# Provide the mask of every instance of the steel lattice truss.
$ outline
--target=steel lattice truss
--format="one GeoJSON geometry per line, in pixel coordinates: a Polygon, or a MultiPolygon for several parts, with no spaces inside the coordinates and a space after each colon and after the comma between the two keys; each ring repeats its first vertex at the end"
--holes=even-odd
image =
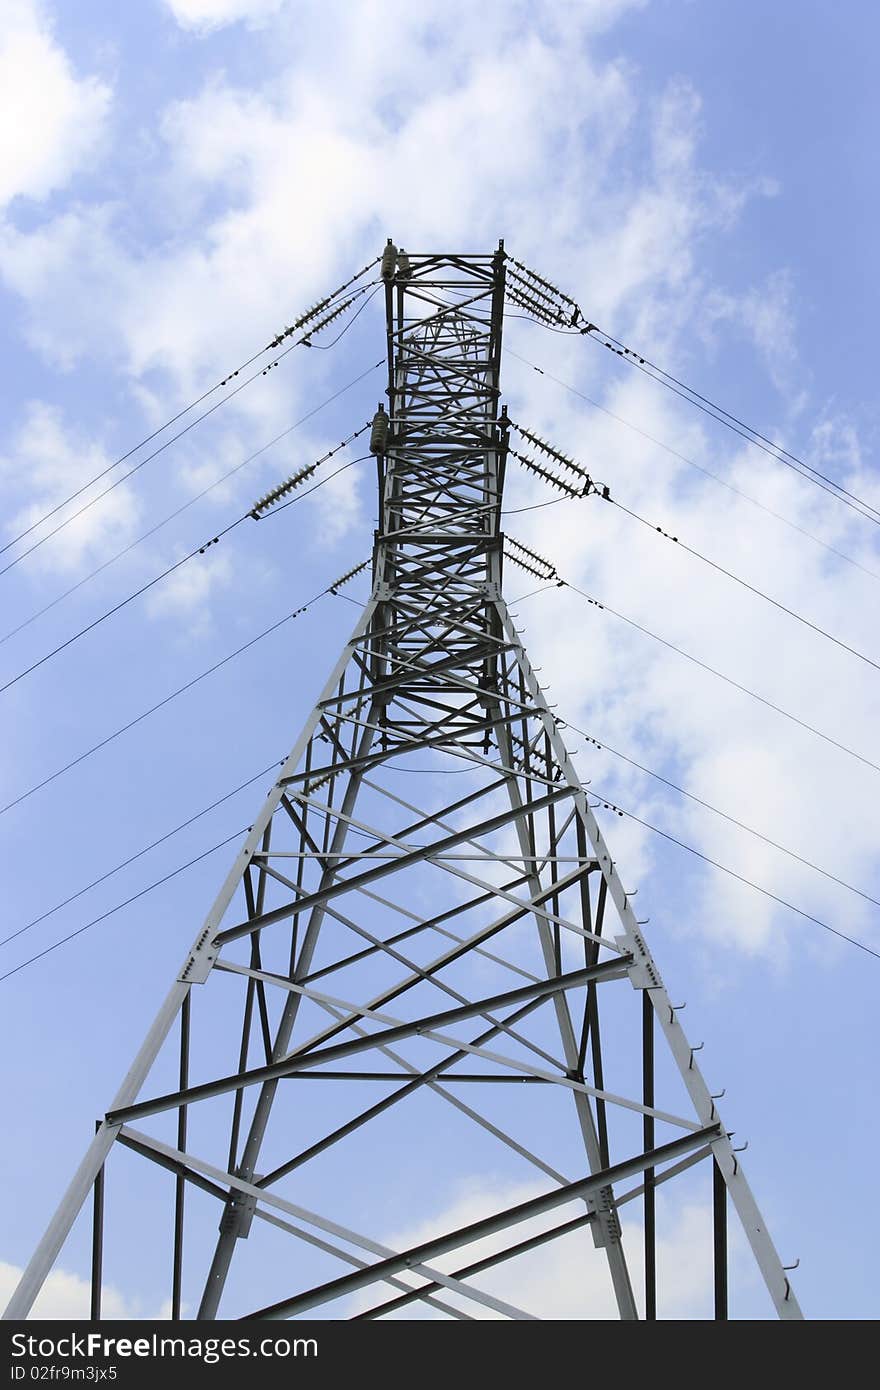
{"type": "Polygon", "coordinates": [[[705,1273],[717,1317],[727,1317],[727,1207],[734,1206],[779,1317],[801,1313],[579,779],[502,598],[501,504],[508,429],[498,399],[506,256],[400,256],[389,246],[385,259],[390,408],[379,437],[380,526],[375,540],[372,594],[13,1300],[7,1316],[25,1316],[89,1193],[94,1191],[93,1314],[100,1315],[104,1165],[112,1149],[130,1190],[143,1182],[150,1229],[130,1238],[165,1242],[172,1313],[253,1317],[422,1315],[533,1317],[535,1311],[498,1294],[497,1274],[558,1241],[584,1294],[582,1317],[601,1316],[598,1277],[620,1317],[656,1316],[665,1273],[656,1224],[668,1181],[704,1173],[714,1212],[705,1273]],[[523,1199],[399,1248],[366,1233],[398,1227],[397,1201],[430,1217],[457,1179],[503,1166],[525,1183],[523,1199]]]}

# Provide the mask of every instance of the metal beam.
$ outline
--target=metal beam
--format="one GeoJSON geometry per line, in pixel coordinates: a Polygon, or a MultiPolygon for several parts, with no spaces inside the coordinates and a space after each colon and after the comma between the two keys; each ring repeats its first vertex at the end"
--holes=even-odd
{"type": "MultiPolygon", "coordinates": [[[[377,1034],[302,1054],[294,1054],[266,1066],[239,1073],[115,1110],[107,1116],[107,1123],[116,1126],[184,1104],[188,1104],[244,1086],[279,1080],[301,1070],[340,1060],[376,1045],[394,1043],[415,1035],[426,1035],[442,1027],[456,1024],[486,1012],[516,1004],[534,998],[548,996],[583,985],[590,979],[620,978],[621,962],[614,960],[558,977],[539,981],[469,1004],[390,1027],[377,1034]]],[[[309,993],[288,981],[290,988],[300,994],[309,993]]],[[[357,1016],[369,1016],[371,1011],[364,1009],[357,1016]]]]}
{"type": "Polygon", "coordinates": [[[588,1197],[643,1170],[649,1162],[655,1166],[674,1159],[714,1137],[719,1128],[715,1125],[664,1145],[646,1155],[641,1154],[559,1189],[529,1200],[449,1233],[429,1240],[360,1271],[338,1278],[319,1287],[260,1309],[248,1315],[245,1320],[276,1319],[289,1318],[353,1292],[391,1274],[434,1260],[460,1247],[488,1237],[524,1221],[535,1218],[571,1201],[588,1197]]]}

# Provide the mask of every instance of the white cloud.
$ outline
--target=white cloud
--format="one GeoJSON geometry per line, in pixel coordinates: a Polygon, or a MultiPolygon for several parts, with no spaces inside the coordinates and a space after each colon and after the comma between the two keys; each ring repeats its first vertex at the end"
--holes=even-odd
{"type": "Polygon", "coordinates": [[[210,598],[216,591],[230,585],[233,575],[233,564],[230,554],[211,547],[185,564],[160,583],[147,599],[147,611],[152,616],[172,616],[186,622],[186,637],[202,636],[209,628],[211,621],[210,598]]]}
{"type": "Polygon", "coordinates": [[[369,463],[354,464],[352,468],[333,477],[334,460],[321,469],[316,476],[321,485],[306,502],[316,513],[315,534],[322,548],[336,544],[357,526],[365,530],[365,522],[360,493],[364,486],[364,480],[375,487],[374,477],[362,471],[369,468],[369,463]]]}
{"type": "MultiPolygon", "coordinates": [[[[550,38],[523,37],[523,10],[518,4],[485,14],[471,6],[304,6],[295,40],[280,29],[277,48],[291,57],[262,89],[240,89],[213,77],[198,95],[170,105],[162,121],[168,214],[175,231],[165,241],[140,250],[117,232],[119,210],[108,204],[71,210],[27,236],[7,229],[3,253],[6,283],[27,300],[31,339],[57,361],[88,352],[122,364],[136,377],[161,368],[181,390],[275,330],[285,316],[380,247],[387,230],[408,241],[490,241],[507,228],[522,252],[546,241],[542,196],[554,198],[566,246],[584,247],[578,208],[605,180],[604,160],[628,128],[635,98],[620,67],[592,64],[583,43],[588,32],[626,6],[601,4],[544,13],[550,38]],[[548,143],[570,143],[586,127],[597,153],[583,163],[580,154],[561,188],[545,157],[548,143]],[[579,98],[570,109],[556,102],[561,45],[570,48],[579,98]],[[324,80],[324,56],[334,52],[334,90],[324,80]],[[215,202],[204,218],[199,193],[215,202]],[[389,26],[395,30],[394,45],[384,42],[389,26]]],[[[644,265],[644,246],[637,245],[634,260],[644,265]]]]}
{"type": "Polygon", "coordinates": [[[285,0],[166,0],[166,4],[181,27],[204,32],[213,30],[243,20],[253,24],[264,22],[280,12],[285,0]]]}
{"type": "MultiPolygon", "coordinates": [[[[90,1309],[90,1282],[75,1274],[56,1268],[49,1275],[36,1299],[30,1317],[37,1320],[88,1320],[90,1309]]],[[[120,1320],[148,1316],[117,1290],[109,1286],[102,1286],[102,1317],[107,1320],[120,1320]]],[[[5,1308],[19,1282],[23,1271],[18,1267],[0,1260],[0,1308],[5,1308]]]]}
{"type": "MultiPolygon", "coordinates": [[[[542,1320],[614,1320],[618,1316],[604,1251],[596,1248],[588,1229],[567,1234],[472,1278],[477,1287],[542,1320]]],[[[658,1190],[658,1317],[666,1319],[711,1319],[712,1219],[710,1206],[696,1200],[670,1200],[658,1190]]],[[[400,1228],[385,1240],[392,1249],[403,1250],[511,1207],[548,1189],[539,1185],[498,1180],[483,1175],[462,1181],[456,1197],[425,1220],[400,1228]]],[[[573,1204],[514,1226],[508,1232],[461,1247],[456,1253],[429,1262],[448,1274],[583,1213],[573,1204]]],[[[641,1311],[644,1275],[642,1227],[623,1206],[624,1244],[636,1299],[641,1311]]],[[[731,1233],[731,1266],[736,1279],[753,1280],[737,1227],[731,1233]]],[[[503,1316],[486,1307],[444,1290],[436,1296],[482,1320],[503,1316]]],[[[393,1290],[377,1285],[352,1300],[352,1315],[395,1297],[393,1290]]],[[[396,1315],[417,1320],[445,1316],[416,1300],[396,1315]]]]}
{"type": "Polygon", "coordinates": [[[707,298],[707,315],[713,325],[719,321],[739,327],[754,342],[775,384],[789,396],[789,413],[794,414],[798,406],[806,403],[806,396],[796,394],[799,359],[796,341],[796,315],[794,303],[794,288],[791,272],[779,269],[767,277],[765,283],[738,297],[718,291],[707,298]]]}
{"type": "MultiPolygon", "coordinates": [[[[876,859],[871,807],[876,793],[874,773],[574,595],[559,590],[522,605],[527,641],[563,714],[609,744],[844,878],[876,893],[876,859]]],[[[622,515],[592,500],[517,517],[515,534],[556,559],[560,572],[611,606],[851,747],[872,756],[880,702],[871,670],[622,515]]],[[[876,653],[869,577],[645,443],[578,407],[557,391],[541,408],[556,415],[546,433],[612,483],[612,495],[759,587],[869,653],[876,653]]],[[[872,939],[872,922],[859,899],[700,808],[678,799],[609,755],[587,746],[576,762],[606,796],[842,930],[872,939]]],[[[698,447],[651,385],[631,375],[609,399],[613,409],[713,469],[796,523],[880,572],[880,561],[868,529],[794,474],[722,443],[698,447]]],[[[788,944],[810,951],[828,948],[826,933],[644,833],[636,869],[620,847],[625,823],[614,820],[612,841],[634,887],[654,857],[677,864],[702,885],[693,910],[671,918],[718,945],[784,957],[788,944]]],[[[818,425],[815,452],[837,453],[849,485],[867,492],[857,442],[845,421],[818,425]]]]}
{"type": "Polygon", "coordinates": [[[95,77],[77,77],[66,54],[54,40],[41,5],[34,0],[5,0],[0,38],[0,89],[3,93],[4,117],[0,131],[0,207],[17,196],[41,199],[68,182],[75,170],[85,167],[100,146],[111,99],[110,89],[95,77]]]}
{"type": "MultiPolygon", "coordinates": [[[[700,168],[701,101],[680,81],[652,97],[626,63],[597,57],[591,40],[630,5],[612,2],[577,5],[303,4],[294,33],[285,13],[271,32],[272,58],[261,86],[238,87],[220,74],[166,107],[157,124],[163,162],[145,171],[167,216],[167,232],[142,245],[124,233],[123,209],[110,202],[70,207],[31,230],[0,229],[3,277],[23,303],[28,340],[53,363],[69,367],[91,358],[117,372],[154,420],[171,404],[196,393],[315,297],[377,252],[389,232],[408,245],[490,246],[503,233],[510,250],[574,293],[589,313],[698,384],[701,353],[726,345],[731,328],[778,387],[778,416],[765,429],[789,438],[795,419],[817,465],[836,469],[856,492],[874,488],[853,423],[807,398],[797,350],[797,284],[784,267],[765,267],[763,282],[732,289],[709,274],[703,244],[730,236],[751,200],[777,191],[769,179],[722,179],[700,168]]],[[[523,606],[527,642],[563,714],[650,766],[674,768],[674,779],[768,832],[782,822],[793,849],[833,862],[842,876],[871,884],[874,874],[873,775],[562,590],[523,606]],[[834,789],[836,813],[829,819],[816,782],[834,789]]],[[[561,571],[629,615],[816,725],[870,752],[879,709],[875,690],[847,658],[598,502],[511,516],[509,530],[554,557],[561,571]]],[[[618,498],[857,645],[873,648],[871,580],[507,357],[503,384],[514,413],[585,461],[618,498]]],[[[552,336],[512,318],[506,336],[512,347],[879,572],[880,559],[857,521],[821,493],[710,427],[638,374],[615,376],[610,356],[587,342],[552,336]]],[[[611,757],[588,750],[577,763],[604,793],[847,930],[866,927],[857,902],[694,806],[676,802],[611,757]]],[[[709,870],[697,870],[700,890],[682,920],[717,942],[779,953],[784,921],[798,934],[815,930],[754,897],[709,870]]],[[[333,354],[300,354],[236,400],[217,458],[286,426],[304,398],[330,384],[333,354]]],[[[227,583],[222,562],[183,570],[148,608],[189,624],[211,589],[227,583]]],[[[314,494],[324,543],[363,523],[351,473],[314,494]]],[[[647,873],[661,849],[649,832],[615,818],[613,842],[631,880],[647,873]]],[[[177,2],[180,21],[205,24],[244,15],[243,7],[177,2]]],[[[343,344],[373,353],[378,328],[372,305],[343,344]]],[[[546,500],[544,489],[510,470],[510,505],[546,500]]],[[[38,503],[28,497],[16,510],[30,516],[38,503]]],[[[195,485],[197,475],[186,462],[179,476],[195,485]]]]}
{"type": "MultiPolygon", "coordinates": [[[[9,515],[4,530],[14,536],[29,527],[91,478],[103,472],[113,461],[99,444],[86,438],[67,425],[59,409],[43,401],[32,401],[26,406],[24,419],[5,455],[0,456],[0,476],[9,504],[9,515]],[[18,500],[24,495],[28,499],[21,505],[18,500]]],[[[116,487],[98,502],[97,495],[115,480],[112,474],[86,490],[70,504],[34,530],[21,545],[25,549],[45,538],[62,521],[84,508],[83,513],[42,545],[26,563],[43,571],[56,569],[69,574],[131,540],[140,512],[139,500],[129,487],[116,487]]]]}

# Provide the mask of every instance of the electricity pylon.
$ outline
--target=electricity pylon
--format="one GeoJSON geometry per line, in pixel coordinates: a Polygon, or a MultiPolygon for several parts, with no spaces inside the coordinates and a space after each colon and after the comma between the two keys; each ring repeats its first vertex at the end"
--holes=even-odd
{"type": "MultiPolygon", "coordinates": [[[[92,1312],[100,1317],[105,1162],[125,1163],[127,1249],[146,1249],[163,1199],[172,1315],[372,1317],[408,1309],[424,1316],[536,1316],[498,1294],[495,1270],[556,1242],[575,1252],[571,1278],[584,1290],[582,1316],[597,1316],[600,1277],[620,1318],[656,1317],[665,1273],[658,1218],[667,1194],[706,1171],[706,1282],[716,1318],[727,1318],[727,1211],[734,1207],[778,1316],[800,1318],[797,1301],[647,943],[647,939],[502,596],[502,499],[509,430],[499,391],[506,258],[502,243],[494,255],[407,255],[388,243],[382,262],[387,322],[389,406],[376,414],[370,443],[378,466],[379,522],[373,551],[372,593],[6,1312],[26,1316],[84,1203],[94,1191],[92,1312]],[[388,1244],[388,1229],[429,1220],[464,1180],[504,1164],[504,1177],[531,1182],[522,1199],[402,1247],[388,1244]],[[134,1197],[148,1171],[154,1178],[139,1235],[134,1197]]],[[[542,561],[520,545],[509,553],[538,574],[542,561]]]]}

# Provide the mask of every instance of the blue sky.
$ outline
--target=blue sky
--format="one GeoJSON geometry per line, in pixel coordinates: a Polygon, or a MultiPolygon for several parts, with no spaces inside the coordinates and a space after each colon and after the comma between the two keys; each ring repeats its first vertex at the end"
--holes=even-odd
{"type": "MultiPolygon", "coordinates": [[[[4,0],[0,74],[9,112],[0,151],[0,293],[3,299],[0,482],[7,539],[111,462],[378,252],[387,235],[416,248],[489,250],[497,240],[571,293],[605,327],[878,506],[873,180],[877,101],[870,65],[878,23],[868,8],[599,0],[585,4],[321,5],[268,0],[142,0],[137,6],[4,0]]],[[[810,1317],[872,1317],[876,1212],[862,1202],[836,1203],[833,1222],[815,1209],[829,1189],[860,1194],[877,1124],[870,1112],[878,962],[713,871],[638,826],[614,818],[607,835],[653,917],[653,947],[717,1088],[726,1087],[726,1121],[750,1142],[749,1174],[810,1317]]],[[[878,574],[876,530],[595,347],[510,319],[503,382],[512,413],[580,459],[623,500],[875,658],[877,578],[835,557],[523,365],[525,357],[878,574]]],[[[878,898],[875,773],[563,592],[521,604],[526,643],[563,714],[606,742],[878,898]]],[[[351,603],[331,596],[0,817],[6,877],[6,936],[286,754],[356,616],[351,603]]],[[[365,463],[271,521],[248,524],[5,693],[4,806],[367,557],[374,519],[373,474],[365,463]]],[[[0,578],[3,636],[317,406],[311,419],[0,647],[0,685],[243,512],[278,478],[318,457],[370,417],[381,389],[381,371],[356,382],[384,352],[378,299],[331,352],[300,350],[0,578]]],[[[9,1202],[0,1259],[8,1283],[29,1252],[226,871],[234,843],[1,984],[8,1138],[1,1165],[9,1202]]],[[[878,674],[614,515],[579,503],[524,515],[515,531],[584,588],[877,763],[878,674]]],[[[843,931],[877,944],[876,908],[579,740],[578,768],[621,804],[843,931]]],[[[0,950],[0,974],[250,823],[267,777],[0,950]]],[[[119,1250],[107,1273],[120,1309],[154,1313],[163,1297],[159,1265],[133,1270],[119,1250]]],[[[431,1214],[414,1205],[393,1229],[478,1202],[483,1174],[443,1189],[431,1214]]],[[[75,1310],[86,1260],[82,1232],[62,1259],[55,1306],[75,1310]]],[[[514,506],[544,498],[536,479],[511,475],[514,506]]]]}

